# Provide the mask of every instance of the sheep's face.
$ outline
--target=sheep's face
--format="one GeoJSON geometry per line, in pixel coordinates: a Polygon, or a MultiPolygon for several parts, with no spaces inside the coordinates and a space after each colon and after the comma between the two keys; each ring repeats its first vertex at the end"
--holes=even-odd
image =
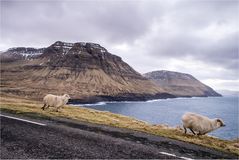
{"type": "Polygon", "coordinates": [[[70,99],[70,96],[68,94],[64,94],[64,98],[65,97],[68,99],[70,99]]]}
{"type": "Polygon", "coordinates": [[[216,120],[216,124],[218,128],[220,127],[224,127],[225,125],[223,121],[221,119],[217,118],[216,120]]]}

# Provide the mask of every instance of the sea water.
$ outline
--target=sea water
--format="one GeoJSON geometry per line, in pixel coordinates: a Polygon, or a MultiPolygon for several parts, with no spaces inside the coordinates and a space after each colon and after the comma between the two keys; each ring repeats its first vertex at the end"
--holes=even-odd
{"type": "Polygon", "coordinates": [[[214,136],[224,139],[235,139],[239,137],[239,111],[238,113],[239,103],[238,105],[239,97],[208,97],[206,98],[186,98],[164,99],[154,100],[143,102],[101,102],[94,104],[84,104],[83,106],[85,107],[103,111],[108,111],[114,113],[120,114],[133,117],[137,119],[145,121],[151,124],[166,124],[170,126],[182,126],[181,119],[182,115],[186,112],[192,112],[204,115],[210,118],[221,118],[227,126],[218,129],[208,134],[214,136]]]}

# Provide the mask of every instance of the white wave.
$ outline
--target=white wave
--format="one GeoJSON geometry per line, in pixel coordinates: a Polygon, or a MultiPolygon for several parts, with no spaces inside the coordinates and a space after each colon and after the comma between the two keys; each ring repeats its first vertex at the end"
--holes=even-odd
{"type": "Polygon", "coordinates": [[[137,103],[137,101],[108,101],[110,102],[106,102],[109,103],[137,103]]]}
{"type": "Polygon", "coordinates": [[[71,104],[74,106],[93,106],[106,105],[108,103],[104,102],[96,102],[98,103],[86,104],[71,104]]]}
{"type": "Polygon", "coordinates": [[[101,102],[94,103],[84,104],[72,104],[70,105],[77,106],[97,106],[109,104],[125,103],[127,104],[127,103],[131,104],[132,103],[144,103],[148,101],[103,101],[101,102]]]}
{"type": "Polygon", "coordinates": [[[128,104],[133,103],[144,103],[148,101],[109,101],[106,103],[112,103],[110,104],[115,103],[130,103],[128,104]]]}
{"type": "Polygon", "coordinates": [[[145,101],[150,103],[155,102],[162,101],[164,99],[155,99],[151,100],[145,101]]]}
{"type": "MultiPolygon", "coordinates": [[[[94,104],[93,105],[96,105],[97,106],[97,105],[106,105],[106,102],[98,102],[94,104]]],[[[91,104],[92,105],[92,104],[91,104]]]]}

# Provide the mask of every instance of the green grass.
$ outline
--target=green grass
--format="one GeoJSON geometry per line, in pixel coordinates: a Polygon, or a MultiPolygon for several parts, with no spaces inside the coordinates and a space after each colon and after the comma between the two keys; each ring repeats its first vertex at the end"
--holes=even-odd
{"type": "Polygon", "coordinates": [[[65,106],[60,112],[56,112],[51,108],[47,110],[43,111],[41,108],[42,106],[41,102],[23,99],[6,97],[1,97],[0,103],[0,107],[1,111],[22,115],[30,117],[39,118],[50,119],[54,117],[66,118],[76,120],[87,122],[112,126],[121,128],[125,128],[157,135],[174,139],[192,143],[216,149],[225,152],[229,153],[233,153],[239,155],[239,139],[230,141],[228,140],[222,140],[217,138],[204,135],[204,136],[185,135],[181,128],[174,128],[163,125],[151,125],[143,121],[138,120],[133,118],[121,115],[103,111],[99,111],[82,107],[65,106]]]}

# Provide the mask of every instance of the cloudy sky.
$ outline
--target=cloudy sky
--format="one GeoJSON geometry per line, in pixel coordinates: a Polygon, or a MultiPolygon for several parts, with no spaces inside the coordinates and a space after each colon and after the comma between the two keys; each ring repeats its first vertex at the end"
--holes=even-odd
{"type": "Polygon", "coordinates": [[[48,46],[56,41],[76,42],[83,41],[99,43],[110,52],[122,57],[124,61],[131,65],[134,69],[141,73],[157,70],[168,70],[188,73],[217,90],[225,89],[234,90],[239,90],[239,56],[238,49],[239,41],[238,37],[239,29],[238,21],[239,7],[239,0],[172,0],[168,1],[162,0],[65,0],[37,0],[33,1],[29,0],[1,0],[1,33],[0,50],[5,50],[11,47],[23,46],[34,47],[44,47],[48,46]]]}

